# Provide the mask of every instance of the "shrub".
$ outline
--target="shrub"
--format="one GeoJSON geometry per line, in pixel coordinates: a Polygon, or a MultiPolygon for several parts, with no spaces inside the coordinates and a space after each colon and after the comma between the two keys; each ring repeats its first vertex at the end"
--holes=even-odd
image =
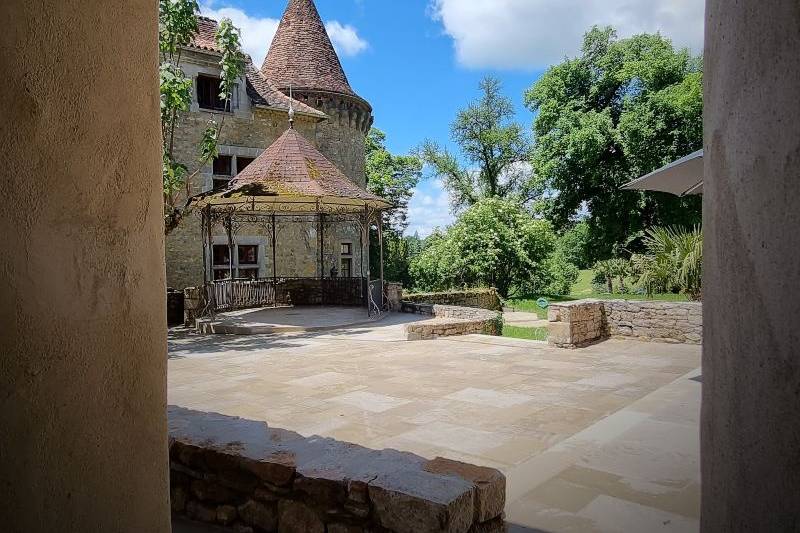
{"type": "Polygon", "coordinates": [[[417,288],[424,290],[445,290],[450,288],[468,286],[473,287],[494,286],[503,297],[507,296],[512,285],[527,284],[541,288],[550,283],[549,259],[554,250],[556,237],[549,222],[533,218],[516,203],[496,198],[488,198],[477,203],[464,212],[455,223],[444,231],[435,233],[427,239],[423,250],[411,263],[411,273],[417,288]]]}
{"type": "Polygon", "coordinates": [[[645,289],[648,294],[672,292],[681,292],[686,294],[692,299],[701,299],[702,259],[703,241],[700,226],[687,231],[677,228],[653,228],[647,231],[644,239],[645,253],[633,255],[631,259],[632,269],[637,278],[636,286],[645,289]]]}

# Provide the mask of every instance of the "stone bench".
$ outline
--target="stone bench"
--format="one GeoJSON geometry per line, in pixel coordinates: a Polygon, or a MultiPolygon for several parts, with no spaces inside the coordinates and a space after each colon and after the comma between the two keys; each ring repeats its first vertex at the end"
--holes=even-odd
{"type": "Polygon", "coordinates": [[[170,406],[169,411],[171,498],[173,511],[195,520],[226,526],[237,532],[322,533],[364,533],[368,531],[405,533],[436,532],[490,533],[504,531],[505,477],[497,470],[439,458],[431,460],[396,450],[374,450],[317,436],[306,438],[296,433],[269,427],[266,423],[170,406]]]}
{"type": "Polygon", "coordinates": [[[426,340],[441,337],[475,334],[501,335],[501,313],[478,308],[420,303],[403,301],[401,307],[402,312],[425,315],[434,317],[430,320],[407,324],[405,330],[407,340],[426,340]]]}

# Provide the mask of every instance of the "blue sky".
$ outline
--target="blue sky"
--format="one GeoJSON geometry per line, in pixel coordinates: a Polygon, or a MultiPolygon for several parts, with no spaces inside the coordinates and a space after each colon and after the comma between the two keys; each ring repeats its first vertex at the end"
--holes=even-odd
{"type": "MultiPolygon", "coordinates": [[[[582,33],[593,24],[613,24],[623,36],[643,31],[659,31],[696,51],[702,46],[703,0],[493,0],[316,0],[317,7],[326,24],[353,89],[374,106],[375,126],[386,132],[390,151],[407,154],[427,138],[449,146],[449,125],[459,109],[478,96],[478,83],[486,74],[498,77],[517,106],[518,121],[529,127],[533,116],[522,104],[523,94],[550,64],[577,53],[582,33]]],[[[288,0],[201,0],[202,13],[217,18],[228,16],[243,32],[244,48],[260,66],[288,0]]],[[[421,182],[411,202],[409,231],[427,235],[435,227],[452,221],[446,194],[435,179],[421,182]]]]}

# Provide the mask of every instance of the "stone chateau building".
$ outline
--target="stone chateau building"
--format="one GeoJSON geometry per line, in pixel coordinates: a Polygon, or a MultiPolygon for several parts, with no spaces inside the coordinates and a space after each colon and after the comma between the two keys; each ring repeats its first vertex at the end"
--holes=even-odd
{"type": "MultiPolygon", "coordinates": [[[[219,142],[219,156],[199,172],[189,186],[192,195],[223,187],[284,133],[288,127],[289,94],[291,89],[295,114],[294,128],[360,188],[366,188],[364,140],[373,122],[372,107],[351,88],[313,0],[290,0],[263,65],[258,70],[248,56],[246,71],[233,93],[230,109],[224,110],[219,99],[220,53],[215,44],[216,20],[199,18],[199,31],[192,43],[183,51],[183,70],[194,82],[191,109],[182,115],[175,136],[175,157],[192,169],[196,168],[198,144],[210,117],[225,121],[219,142]]],[[[328,222],[324,228],[324,260],[321,264],[317,247],[317,226],[313,221],[282,219],[276,232],[280,237],[279,253],[273,254],[269,237],[255,228],[238,228],[233,255],[234,277],[264,277],[273,271],[272,258],[276,256],[275,269],[281,277],[328,277],[333,269],[341,277],[364,277],[358,228],[351,224],[328,222]]],[[[187,215],[178,227],[166,237],[167,284],[174,289],[202,285],[204,278],[203,240],[199,212],[187,215]]],[[[227,240],[224,228],[218,227],[213,230],[213,250],[207,267],[213,280],[229,276],[227,240]]]]}

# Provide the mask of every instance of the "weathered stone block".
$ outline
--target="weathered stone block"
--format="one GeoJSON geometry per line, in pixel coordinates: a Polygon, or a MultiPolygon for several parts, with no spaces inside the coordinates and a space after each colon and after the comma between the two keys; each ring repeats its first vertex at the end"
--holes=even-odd
{"type": "Polygon", "coordinates": [[[476,522],[485,522],[501,515],[505,506],[505,498],[506,480],[504,475],[498,470],[491,468],[479,466],[438,457],[424,465],[424,469],[429,472],[452,475],[459,477],[474,484],[476,488],[474,502],[475,518],[476,522]]]}
{"type": "Polygon", "coordinates": [[[189,518],[200,521],[210,523],[216,522],[216,508],[201,503],[193,500],[191,500],[186,505],[186,513],[189,518]]]}
{"type": "Polygon", "coordinates": [[[226,526],[231,524],[237,519],[238,515],[236,507],[229,505],[222,505],[217,507],[216,514],[216,518],[217,522],[221,524],[226,526]]]}
{"type": "Polygon", "coordinates": [[[474,510],[473,503],[473,486],[465,482],[463,489],[454,493],[453,488],[442,484],[438,487],[414,487],[414,491],[403,492],[378,485],[370,485],[369,494],[373,507],[375,520],[383,527],[397,533],[440,532],[454,533],[468,531],[473,523],[474,510]],[[422,498],[418,491],[427,489],[428,495],[422,498]],[[441,488],[443,492],[436,494],[436,488],[441,488]]]}
{"type": "Polygon", "coordinates": [[[295,469],[294,457],[290,454],[282,453],[279,452],[271,455],[263,460],[257,461],[243,461],[244,468],[255,474],[264,481],[279,486],[289,485],[294,477],[295,469]]]}
{"type": "Polygon", "coordinates": [[[279,513],[279,533],[325,533],[325,527],[323,523],[314,511],[306,505],[300,502],[289,500],[283,500],[278,503],[279,513]]]}
{"type": "Polygon", "coordinates": [[[187,499],[187,495],[186,490],[181,486],[171,485],[170,498],[171,508],[173,512],[180,513],[184,512],[186,507],[187,499]]]}
{"type": "Polygon", "coordinates": [[[278,515],[275,504],[267,504],[250,499],[238,508],[238,514],[244,523],[251,526],[257,527],[269,532],[275,532],[278,528],[278,515]]]}
{"type": "Polygon", "coordinates": [[[476,524],[470,529],[469,533],[506,533],[508,530],[507,525],[503,516],[502,516],[486,522],[476,524]]]}
{"type": "Polygon", "coordinates": [[[336,523],[328,524],[327,529],[327,533],[364,533],[364,529],[360,526],[351,525],[336,523]]]}
{"type": "Polygon", "coordinates": [[[190,487],[192,495],[198,500],[203,502],[218,503],[225,503],[235,499],[237,493],[225,487],[214,483],[201,480],[193,480],[190,487]]]}

